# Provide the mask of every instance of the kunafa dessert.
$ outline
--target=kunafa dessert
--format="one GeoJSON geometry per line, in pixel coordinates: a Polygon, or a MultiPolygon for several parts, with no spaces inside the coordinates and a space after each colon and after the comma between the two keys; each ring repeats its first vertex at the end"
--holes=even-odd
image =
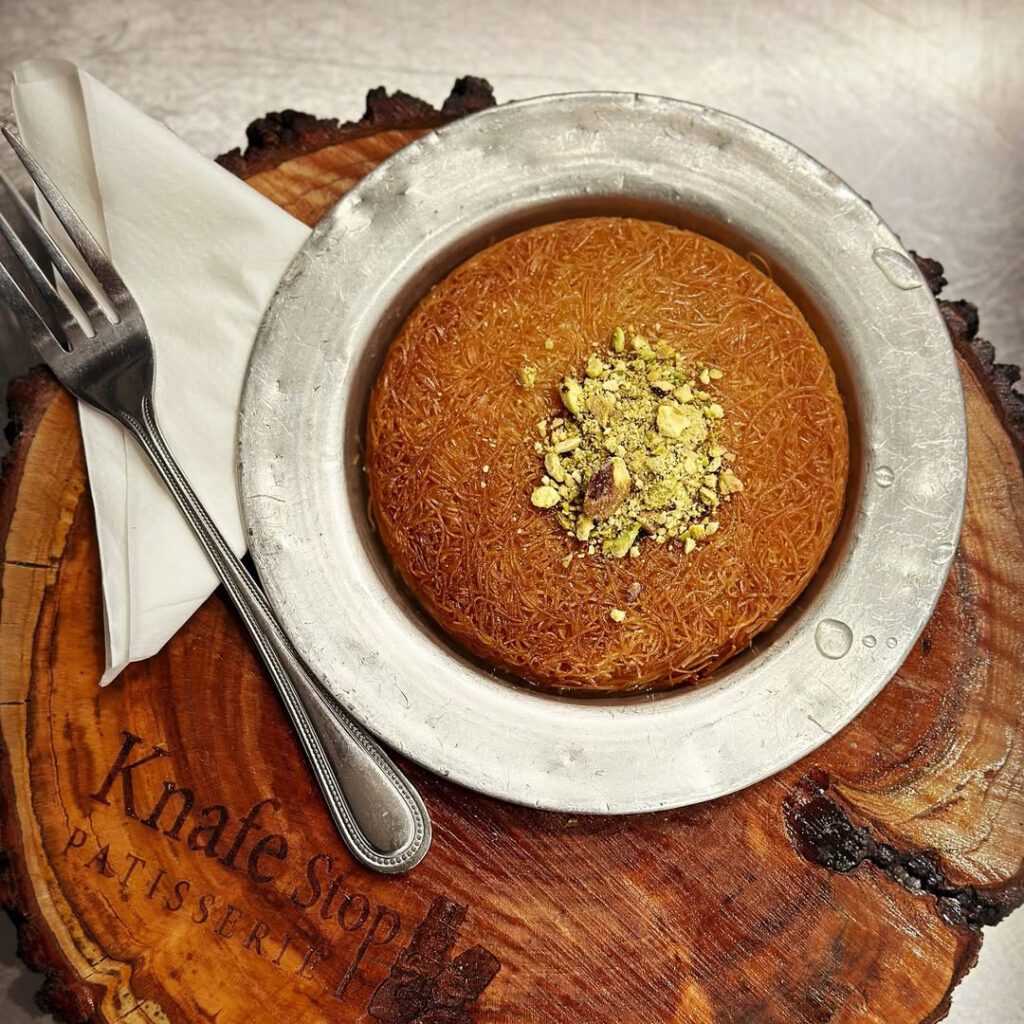
{"type": "Polygon", "coordinates": [[[485,664],[533,685],[558,691],[609,694],[662,689],[702,679],[779,619],[819,568],[841,518],[848,471],[848,424],[829,358],[796,305],[774,281],[737,253],[699,234],[645,219],[597,217],[553,222],[501,240],[458,266],[417,304],[389,347],[369,401],[366,454],[371,516],[398,575],[448,637],[485,664]]]}

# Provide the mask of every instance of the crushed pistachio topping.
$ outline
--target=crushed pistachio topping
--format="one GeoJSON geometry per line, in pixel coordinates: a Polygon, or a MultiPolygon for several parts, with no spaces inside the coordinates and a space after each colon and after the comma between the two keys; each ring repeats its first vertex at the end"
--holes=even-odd
{"type": "Polygon", "coordinates": [[[613,331],[607,353],[591,353],[580,377],[565,377],[559,388],[564,411],[540,420],[535,448],[544,466],[540,482],[530,497],[535,507],[553,511],[564,528],[591,554],[601,553],[613,558],[638,557],[645,537],[659,544],[679,544],[686,555],[717,531],[719,505],[744,489],[732,466],[735,456],[720,443],[719,433],[725,412],[712,390],[724,373],[714,366],[689,365],[670,345],[619,326],[613,331]]]}
{"type": "Polygon", "coordinates": [[[609,612],[609,616],[614,622],[619,623],[624,622],[627,616],[625,611],[617,608],[612,608],[609,612]]]}

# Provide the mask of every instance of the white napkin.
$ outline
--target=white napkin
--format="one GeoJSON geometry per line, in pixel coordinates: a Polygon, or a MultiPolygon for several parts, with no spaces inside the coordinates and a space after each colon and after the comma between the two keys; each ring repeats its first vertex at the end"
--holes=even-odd
{"type": "MultiPolygon", "coordinates": [[[[30,61],[14,70],[13,104],[24,141],[107,250],[141,308],[156,351],[155,408],[169,447],[236,553],[245,551],[235,474],[236,427],[241,388],[256,328],[283,272],[309,233],[307,228],[74,65],[63,61],[30,61]]],[[[125,431],[104,415],[82,405],[80,417],[101,557],[107,655],[102,684],[110,683],[127,664],[158,652],[215,588],[217,580],[208,560],[151,466],[125,431]]]]}

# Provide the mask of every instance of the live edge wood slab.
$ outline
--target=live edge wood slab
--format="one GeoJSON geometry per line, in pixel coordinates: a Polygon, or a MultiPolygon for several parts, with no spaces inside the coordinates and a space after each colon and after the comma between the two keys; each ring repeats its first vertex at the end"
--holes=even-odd
{"type": "MultiPolygon", "coordinates": [[[[995,364],[968,303],[942,303],[962,372],[969,427],[970,479],[964,535],[938,610],[898,676],[855,722],[809,758],[756,787],[700,807],[626,819],[537,813],[485,799],[408,765],[433,814],[436,840],[427,861],[407,877],[383,878],[355,868],[334,834],[288,725],[230,608],[215,594],[164,651],[102,691],[103,639],[98,558],[74,404],[44,372],[37,372],[13,387],[14,439],[0,494],[0,539],[3,543],[0,663],[2,842],[0,896],[19,926],[22,956],[46,976],[41,1002],[65,1022],[371,1022],[377,1024],[755,1022],[923,1022],[945,1015],[953,989],[978,956],[983,931],[1022,902],[1024,715],[1020,666],[1024,651],[1024,410],[1012,387],[1017,371],[995,364]]],[[[439,111],[409,96],[371,92],[365,119],[345,126],[286,111],[252,125],[248,150],[221,158],[226,167],[310,225],[362,174],[425,130],[493,101],[486,82],[466,78],[439,111]]],[[[936,294],[943,284],[937,263],[920,261],[936,294]]]]}

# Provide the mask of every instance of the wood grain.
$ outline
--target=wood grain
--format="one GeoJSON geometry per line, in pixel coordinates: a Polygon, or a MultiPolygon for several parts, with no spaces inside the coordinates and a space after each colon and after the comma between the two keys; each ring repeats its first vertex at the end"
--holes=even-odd
{"type": "MultiPolygon", "coordinates": [[[[692,809],[626,819],[575,817],[534,812],[489,800],[408,766],[435,819],[435,844],[426,862],[407,878],[382,878],[355,867],[335,837],[294,739],[233,613],[216,593],[162,652],[102,691],[96,685],[104,661],[99,566],[74,404],[42,371],[19,384],[14,398],[20,425],[0,489],[0,536],[3,540],[0,617],[0,791],[3,803],[0,896],[18,921],[25,961],[47,974],[43,1002],[65,1021],[188,1022],[355,1021],[380,1024],[835,1022],[908,1024],[942,1018],[953,988],[977,957],[982,932],[1022,902],[1024,713],[1019,667],[1024,650],[1024,482],[1019,405],[976,334],[970,306],[944,305],[961,364],[969,426],[970,473],[964,538],[935,616],[894,681],[857,721],[804,761],[745,792],[692,809]]],[[[385,117],[345,138],[344,127],[260,141],[237,167],[260,191],[311,224],[364,171],[428,126],[419,107],[415,120],[385,117]]],[[[938,288],[940,268],[923,263],[938,288]]]]}

